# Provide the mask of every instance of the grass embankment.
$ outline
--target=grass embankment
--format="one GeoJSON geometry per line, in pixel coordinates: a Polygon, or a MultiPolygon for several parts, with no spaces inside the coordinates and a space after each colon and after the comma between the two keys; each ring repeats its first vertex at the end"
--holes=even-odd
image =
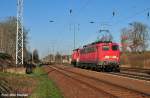
{"type": "Polygon", "coordinates": [[[34,74],[33,72],[32,77],[34,77],[38,79],[38,86],[37,86],[35,91],[31,96],[30,98],[62,98],[62,96],[59,90],[55,85],[53,81],[49,79],[47,73],[46,75],[46,71],[45,73],[41,67],[37,67],[34,71],[34,74]]]}
{"type": "Polygon", "coordinates": [[[6,81],[7,85],[10,89],[8,93],[9,93],[16,94],[14,93],[23,94],[27,94],[31,97],[28,98],[62,98],[62,96],[59,90],[55,85],[53,81],[49,79],[47,74],[45,73],[47,72],[44,72],[42,67],[38,67],[34,69],[33,73],[28,75],[26,74],[23,75],[21,74],[6,73],[0,72],[0,83],[4,81],[6,81]]]}

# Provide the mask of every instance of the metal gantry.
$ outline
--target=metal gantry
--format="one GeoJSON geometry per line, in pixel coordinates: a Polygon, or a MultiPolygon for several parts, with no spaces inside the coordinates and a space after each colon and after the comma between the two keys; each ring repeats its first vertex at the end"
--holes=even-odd
{"type": "Polygon", "coordinates": [[[16,42],[16,65],[20,65],[23,64],[23,0],[17,0],[17,27],[16,42]]]}

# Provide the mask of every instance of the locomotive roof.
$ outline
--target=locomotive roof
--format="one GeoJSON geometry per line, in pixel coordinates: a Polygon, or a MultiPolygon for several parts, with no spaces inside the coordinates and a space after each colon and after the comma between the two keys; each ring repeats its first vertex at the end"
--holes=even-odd
{"type": "Polygon", "coordinates": [[[99,41],[91,43],[93,46],[93,44],[104,43],[112,43],[112,41],[99,41]]]}
{"type": "Polygon", "coordinates": [[[98,42],[94,42],[90,44],[85,45],[82,47],[87,47],[88,46],[97,44],[102,43],[112,43],[112,41],[96,41],[98,42]]]}
{"type": "MultiPolygon", "coordinates": [[[[95,45],[101,43],[114,43],[111,41],[96,41],[98,42],[94,42],[83,46],[83,48],[93,45],[95,45]]],[[[76,51],[81,49],[79,48],[75,49],[72,51],[76,51]]],[[[114,44],[116,44],[115,42],[114,44]]]]}

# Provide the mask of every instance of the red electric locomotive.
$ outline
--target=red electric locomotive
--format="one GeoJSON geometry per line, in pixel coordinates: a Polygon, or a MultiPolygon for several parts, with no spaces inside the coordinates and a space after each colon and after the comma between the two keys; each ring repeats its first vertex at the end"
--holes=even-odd
{"type": "Polygon", "coordinates": [[[83,48],[75,50],[74,51],[72,56],[76,55],[73,60],[75,63],[72,63],[76,66],[84,68],[90,68],[95,69],[101,71],[115,71],[119,72],[120,70],[119,66],[120,64],[120,54],[119,45],[116,43],[114,43],[110,41],[105,42],[99,41],[98,42],[94,42],[94,43],[83,46],[83,48]]]}

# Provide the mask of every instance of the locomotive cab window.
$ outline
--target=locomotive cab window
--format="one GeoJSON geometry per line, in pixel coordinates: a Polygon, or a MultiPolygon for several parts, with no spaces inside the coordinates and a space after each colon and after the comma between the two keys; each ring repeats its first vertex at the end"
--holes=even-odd
{"type": "Polygon", "coordinates": [[[109,50],[109,46],[105,45],[103,46],[102,47],[103,52],[104,51],[108,51],[109,50]]]}
{"type": "Polygon", "coordinates": [[[117,51],[119,47],[117,46],[119,45],[112,45],[112,50],[116,51],[116,49],[117,51]]]}

